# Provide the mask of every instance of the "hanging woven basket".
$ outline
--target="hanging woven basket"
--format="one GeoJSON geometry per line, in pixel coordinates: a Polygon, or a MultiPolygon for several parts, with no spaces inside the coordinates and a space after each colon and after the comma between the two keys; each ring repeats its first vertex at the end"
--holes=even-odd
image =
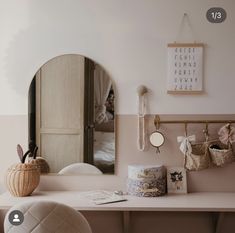
{"type": "Polygon", "coordinates": [[[211,159],[214,165],[221,167],[226,165],[227,164],[231,163],[235,161],[235,158],[233,153],[232,146],[227,146],[222,143],[218,141],[219,142],[214,143],[209,146],[209,150],[211,159]]]}

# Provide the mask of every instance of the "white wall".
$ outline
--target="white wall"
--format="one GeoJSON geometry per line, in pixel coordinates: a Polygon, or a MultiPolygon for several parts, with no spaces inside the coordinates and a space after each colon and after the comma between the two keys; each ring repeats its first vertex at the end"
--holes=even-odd
{"type": "MultiPolygon", "coordinates": [[[[3,177],[4,169],[14,162],[18,161],[15,149],[15,144],[20,143],[26,146],[27,142],[27,95],[29,83],[39,67],[48,60],[58,55],[68,53],[76,53],[86,55],[104,66],[114,79],[118,92],[118,114],[136,114],[136,89],[139,84],[143,84],[150,88],[151,92],[149,97],[151,113],[176,114],[198,114],[215,113],[220,114],[235,113],[235,106],[231,103],[235,99],[234,82],[235,40],[235,0],[218,1],[204,0],[109,0],[14,0],[8,1],[0,0],[0,115],[11,115],[16,118],[7,117],[1,124],[0,133],[1,142],[0,184],[3,177]],[[189,15],[197,41],[204,42],[206,46],[205,57],[205,94],[197,96],[174,96],[166,94],[166,46],[168,42],[173,42],[177,36],[182,16],[186,11],[189,15]],[[228,15],[227,20],[221,24],[214,24],[208,23],[205,17],[207,9],[216,5],[224,7],[228,15]]],[[[195,41],[187,26],[180,41],[195,41]]],[[[126,156],[124,150],[123,155],[117,155],[119,165],[125,162],[122,156],[126,156]]],[[[119,132],[122,138],[123,132],[119,132]]]]}
{"type": "MultiPolygon", "coordinates": [[[[39,67],[49,59],[60,54],[69,53],[77,53],[85,55],[102,64],[112,76],[116,84],[118,92],[118,114],[136,114],[136,89],[139,84],[144,84],[151,89],[150,100],[150,108],[152,113],[177,114],[192,113],[234,113],[235,106],[227,103],[235,98],[234,85],[235,35],[234,27],[235,23],[235,0],[218,1],[206,0],[87,0],[14,0],[8,1],[0,0],[0,111],[0,115],[27,114],[27,91],[30,80],[39,67]],[[166,46],[168,42],[173,42],[177,36],[181,20],[184,12],[188,13],[197,41],[206,43],[205,62],[205,94],[197,96],[174,96],[166,94],[166,46]],[[206,11],[215,5],[224,7],[228,15],[227,20],[221,24],[210,24],[205,17],[206,11]]],[[[186,27],[180,41],[194,41],[189,29],[186,27]]]]}
{"type": "Polygon", "coordinates": [[[27,147],[27,131],[28,133],[27,124],[27,117],[25,116],[19,115],[17,116],[0,116],[0,193],[4,191],[3,181],[5,172],[6,172],[7,168],[11,166],[12,164],[19,163],[19,159],[17,154],[16,147],[17,144],[21,144],[26,151],[27,147]]]}

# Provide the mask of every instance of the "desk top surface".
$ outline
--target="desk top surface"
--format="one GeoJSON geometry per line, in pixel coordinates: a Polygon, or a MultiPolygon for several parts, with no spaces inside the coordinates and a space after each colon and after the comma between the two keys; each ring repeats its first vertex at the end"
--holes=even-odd
{"type": "Polygon", "coordinates": [[[31,201],[53,201],[62,203],[72,207],[77,210],[90,211],[194,211],[217,212],[235,212],[235,193],[223,193],[213,192],[181,194],[169,194],[164,196],[158,197],[145,197],[125,196],[128,201],[98,205],[94,204],[91,200],[85,197],[82,192],[76,191],[41,191],[39,192],[34,192],[31,196],[25,197],[13,197],[7,192],[0,195],[0,210],[8,209],[13,206],[22,202],[31,201]]]}

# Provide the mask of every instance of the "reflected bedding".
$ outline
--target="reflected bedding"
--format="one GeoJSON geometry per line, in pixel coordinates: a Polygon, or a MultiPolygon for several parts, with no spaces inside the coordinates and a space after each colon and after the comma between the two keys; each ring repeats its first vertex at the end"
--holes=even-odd
{"type": "Polygon", "coordinates": [[[113,169],[115,160],[115,137],[114,132],[105,132],[95,131],[94,134],[95,141],[94,144],[94,165],[101,169],[101,170],[108,169],[113,169]]]}

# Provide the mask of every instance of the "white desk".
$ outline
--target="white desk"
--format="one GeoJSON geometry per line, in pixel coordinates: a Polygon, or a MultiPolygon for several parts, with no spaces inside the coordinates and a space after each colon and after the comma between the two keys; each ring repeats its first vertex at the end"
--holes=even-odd
{"type": "Polygon", "coordinates": [[[199,193],[166,195],[166,196],[152,198],[148,198],[129,196],[125,196],[129,201],[100,205],[96,205],[90,200],[81,195],[83,192],[73,191],[43,191],[34,193],[32,196],[26,197],[13,197],[7,192],[1,195],[0,196],[0,210],[6,210],[15,205],[27,201],[41,201],[46,200],[58,202],[65,204],[79,211],[123,211],[124,232],[128,232],[129,226],[130,211],[174,211],[197,212],[216,212],[220,213],[217,223],[216,232],[219,232],[220,222],[222,221],[224,212],[235,212],[235,193],[216,193],[212,192],[208,193],[199,193]]]}
{"type": "Polygon", "coordinates": [[[59,202],[68,205],[77,210],[119,211],[182,211],[219,212],[235,212],[235,193],[213,193],[215,192],[205,193],[175,194],[167,195],[159,197],[146,197],[125,196],[129,201],[100,205],[96,205],[81,195],[82,192],[74,191],[40,191],[42,192],[37,192],[28,197],[13,197],[7,192],[0,195],[0,209],[8,209],[13,206],[24,201],[32,201],[47,200],[59,202]]]}

